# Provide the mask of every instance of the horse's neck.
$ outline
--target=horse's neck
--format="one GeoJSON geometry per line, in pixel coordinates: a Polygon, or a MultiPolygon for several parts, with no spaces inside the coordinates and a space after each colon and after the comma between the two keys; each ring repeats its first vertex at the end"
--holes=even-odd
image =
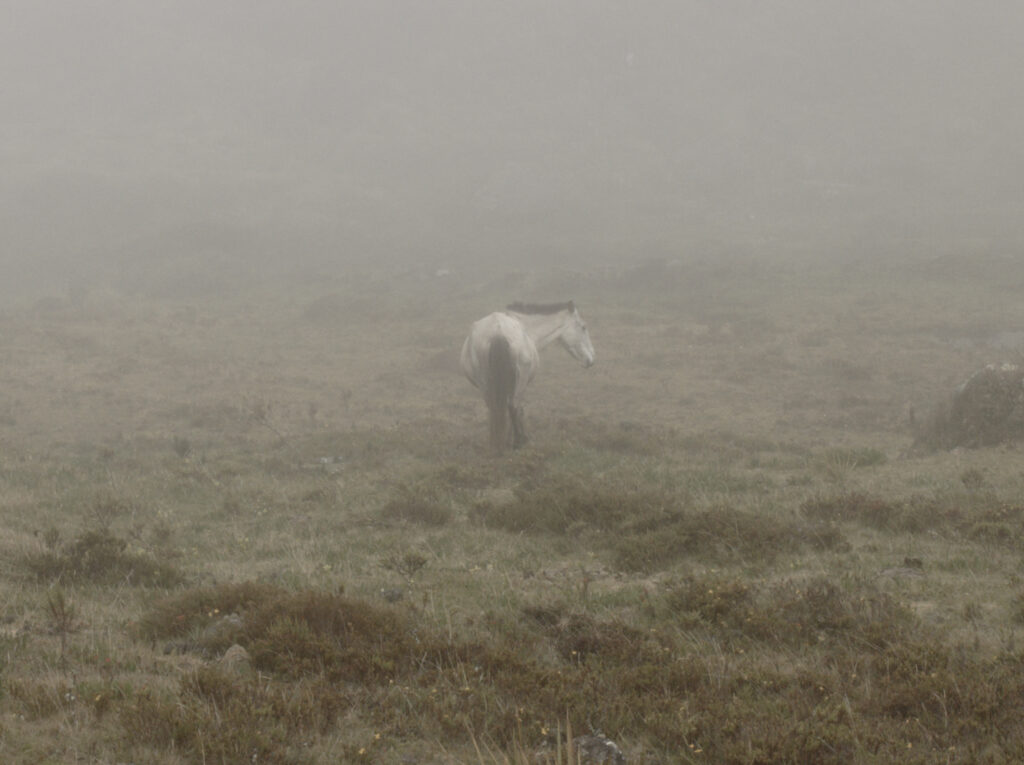
{"type": "Polygon", "coordinates": [[[538,351],[557,339],[564,329],[567,323],[568,314],[564,311],[551,314],[516,314],[517,318],[521,321],[538,351]]]}

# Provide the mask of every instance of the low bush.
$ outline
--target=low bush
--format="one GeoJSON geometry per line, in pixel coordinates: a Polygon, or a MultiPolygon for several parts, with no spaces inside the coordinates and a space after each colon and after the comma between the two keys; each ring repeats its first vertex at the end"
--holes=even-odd
{"type": "Polygon", "coordinates": [[[415,523],[430,526],[444,526],[455,516],[451,503],[437,486],[423,482],[413,485],[403,486],[398,489],[395,494],[382,508],[381,515],[385,520],[415,523]]]}
{"type": "Polygon", "coordinates": [[[126,540],[113,534],[107,527],[86,531],[63,545],[59,545],[58,538],[50,535],[45,549],[24,554],[22,561],[24,567],[39,581],[59,581],[67,584],[86,583],[112,585],[125,584],[155,587],[172,587],[181,584],[185,578],[180,571],[165,561],[157,560],[143,552],[131,550],[126,540]]]}
{"type": "Polygon", "coordinates": [[[887,595],[870,586],[860,585],[849,591],[825,578],[802,581],[785,581],[766,588],[758,588],[744,580],[691,577],[670,591],[665,598],[669,610],[686,627],[710,630],[720,640],[743,638],[776,645],[808,646],[839,643],[877,650],[902,638],[913,628],[914,620],[910,611],[887,595]]]}
{"type": "Polygon", "coordinates": [[[244,613],[283,591],[267,583],[247,581],[241,583],[189,589],[174,595],[154,601],[134,626],[136,636],[143,639],[178,638],[191,634],[197,634],[228,615],[244,613]]]}
{"type": "Polygon", "coordinates": [[[301,741],[332,728],[351,703],[344,689],[321,680],[307,680],[292,685],[239,678],[214,666],[205,666],[183,675],[177,694],[144,690],[120,706],[118,718],[127,742],[180,751],[209,762],[253,762],[288,763],[303,761],[301,741]]]}
{"type": "Polygon", "coordinates": [[[588,418],[562,419],[555,425],[559,442],[569,442],[599,452],[607,452],[618,455],[651,456],[664,453],[672,444],[676,437],[672,432],[638,423],[629,422],[609,423],[588,418]]]}
{"type": "Polygon", "coordinates": [[[584,483],[571,476],[562,475],[518,488],[514,500],[505,504],[483,503],[476,505],[473,516],[485,525],[517,533],[553,534],[590,533],[596,544],[610,549],[616,566],[623,571],[651,572],[659,570],[691,556],[708,561],[770,561],[779,554],[803,549],[824,550],[844,549],[846,541],[831,519],[786,520],[762,513],[746,512],[725,505],[695,512],[685,508],[686,503],[670,490],[584,483]]]}
{"type": "Polygon", "coordinates": [[[922,497],[891,501],[855,492],[836,496],[811,498],[801,505],[801,513],[810,520],[831,523],[855,523],[879,530],[912,533],[935,531],[957,534],[968,540],[1014,547],[1024,541],[1024,506],[1000,502],[992,497],[972,496],[969,504],[944,504],[922,497]]]}
{"type": "Polygon", "coordinates": [[[674,496],[648,491],[632,491],[614,487],[586,483],[574,476],[562,474],[545,477],[539,481],[526,483],[516,490],[514,502],[496,505],[480,505],[477,511],[478,519],[488,527],[499,528],[515,533],[565,534],[570,531],[591,530],[608,531],[616,528],[628,518],[648,515],[674,505],[676,501],[674,496]]]}
{"type": "Polygon", "coordinates": [[[780,554],[795,552],[801,549],[826,550],[844,549],[847,543],[835,525],[827,522],[795,522],[761,514],[740,511],[727,506],[696,512],[674,512],[639,519],[623,526],[619,533],[607,540],[613,553],[615,565],[625,571],[653,572],[667,567],[687,557],[712,562],[737,561],[767,563],[780,554]]]}
{"type": "Polygon", "coordinates": [[[314,591],[294,593],[271,585],[250,582],[188,591],[156,603],[135,627],[138,635],[152,639],[189,637],[174,646],[212,657],[236,642],[248,650],[254,667],[284,679],[319,674],[333,681],[381,681],[396,672],[402,662],[412,660],[411,630],[393,611],[339,594],[314,591]]]}

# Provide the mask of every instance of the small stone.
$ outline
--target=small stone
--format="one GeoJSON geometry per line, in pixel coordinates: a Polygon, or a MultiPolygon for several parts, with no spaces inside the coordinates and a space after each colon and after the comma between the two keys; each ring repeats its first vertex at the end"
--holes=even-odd
{"type": "Polygon", "coordinates": [[[242,646],[236,643],[229,647],[225,652],[219,661],[221,668],[228,672],[239,675],[247,675],[251,673],[251,662],[250,657],[246,649],[242,646]]]}
{"type": "Polygon", "coordinates": [[[579,736],[573,742],[581,763],[596,765],[625,765],[625,756],[616,743],[599,733],[579,736]]]}

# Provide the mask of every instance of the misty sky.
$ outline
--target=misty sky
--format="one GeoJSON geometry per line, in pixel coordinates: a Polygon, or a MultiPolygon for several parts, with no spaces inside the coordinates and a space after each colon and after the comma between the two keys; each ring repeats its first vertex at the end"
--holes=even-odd
{"type": "Polygon", "coordinates": [[[241,266],[419,261],[431,267],[478,260],[578,263],[723,252],[767,256],[793,252],[851,256],[1015,251],[1024,239],[1024,101],[1020,89],[1024,3],[939,0],[849,3],[838,0],[705,0],[497,2],[493,0],[264,2],[260,0],[51,0],[1,0],[0,5],[0,223],[3,233],[0,277],[9,282],[50,278],[93,281],[202,262],[241,266]]]}

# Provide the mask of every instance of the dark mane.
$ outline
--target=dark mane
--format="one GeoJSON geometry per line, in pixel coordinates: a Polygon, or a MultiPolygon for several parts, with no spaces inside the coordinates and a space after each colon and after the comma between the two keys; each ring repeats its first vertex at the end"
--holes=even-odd
{"type": "Polygon", "coordinates": [[[511,304],[506,307],[507,311],[524,314],[552,314],[567,310],[572,312],[575,308],[573,300],[568,302],[543,304],[516,302],[511,304]]]}

